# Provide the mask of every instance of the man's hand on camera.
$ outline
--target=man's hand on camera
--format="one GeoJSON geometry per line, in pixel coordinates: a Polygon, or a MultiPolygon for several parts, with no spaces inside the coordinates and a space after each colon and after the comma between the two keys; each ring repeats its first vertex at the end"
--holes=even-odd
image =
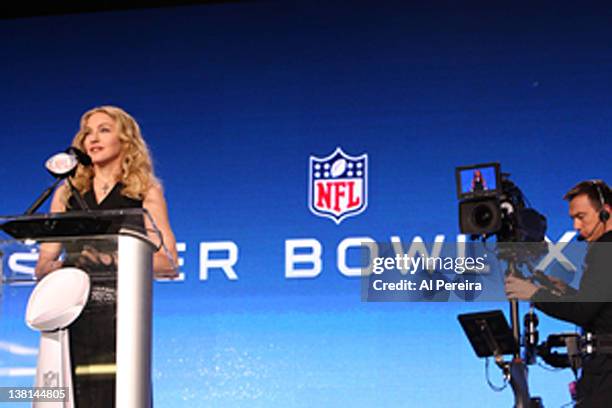
{"type": "Polygon", "coordinates": [[[511,276],[510,276],[505,279],[505,292],[508,299],[530,300],[540,287],[528,280],[511,276]]]}
{"type": "Polygon", "coordinates": [[[561,295],[572,295],[576,293],[576,289],[570,286],[563,280],[559,278],[553,276],[549,276],[548,278],[550,282],[551,282],[561,295]]]}

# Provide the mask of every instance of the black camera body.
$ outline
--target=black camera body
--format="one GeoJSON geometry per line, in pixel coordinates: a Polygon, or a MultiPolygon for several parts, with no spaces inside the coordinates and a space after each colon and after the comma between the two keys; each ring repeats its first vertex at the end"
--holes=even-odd
{"type": "Polygon", "coordinates": [[[475,165],[456,167],[456,176],[457,190],[459,201],[459,216],[460,232],[474,237],[481,237],[486,238],[495,234],[498,242],[543,242],[547,225],[546,218],[535,210],[526,206],[523,193],[509,178],[509,174],[502,173],[499,163],[492,162],[475,165]]]}

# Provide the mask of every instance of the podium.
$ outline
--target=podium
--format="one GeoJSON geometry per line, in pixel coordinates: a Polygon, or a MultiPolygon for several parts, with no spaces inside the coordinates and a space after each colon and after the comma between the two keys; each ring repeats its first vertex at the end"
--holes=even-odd
{"type": "MultiPolygon", "coordinates": [[[[36,246],[52,246],[61,250],[61,258],[65,266],[86,272],[92,289],[83,291],[75,305],[93,302],[99,297],[104,301],[105,292],[96,293],[98,282],[106,282],[112,291],[115,287],[116,311],[116,323],[115,364],[112,370],[115,376],[115,406],[119,408],[148,408],[152,407],[151,362],[152,340],[152,256],[162,245],[161,234],[145,209],[127,209],[103,211],[78,211],[61,213],[0,217],[0,229],[10,238],[3,241],[1,251],[6,253],[6,248],[26,248],[22,253],[32,252],[36,246]],[[91,256],[91,252],[104,255],[104,263],[91,256]]],[[[40,344],[54,344],[44,349],[57,351],[45,354],[39,350],[35,386],[69,386],[72,382],[71,374],[81,375],[96,374],[90,367],[78,367],[74,370],[66,370],[64,360],[64,372],[49,370],[49,364],[59,363],[55,352],[65,353],[66,342],[61,345],[52,343],[64,329],[70,331],[72,317],[67,318],[65,313],[78,315],[80,310],[59,311],[63,316],[46,316],[56,313],[49,291],[58,291],[62,284],[47,285],[45,298],[30,299],[32,309],[42,329],[40,344]],[[50,310],[45,310],[47,302],[50,310]]],[[[68,402],[34,402],[34,407],[73,407],[74,392],[71,387],[68,402]]],[[[33,277],[26,274],[4,272],[6,283],[22,283],[33,277]]],[[[50,292],[62,300],[67,294],[50,292]]],[[[39,282],[40,287],[51,276],[52,272],[39,282]]],[[[78,278],[82,288],[86,286],[85,280],[78,278]]]]}

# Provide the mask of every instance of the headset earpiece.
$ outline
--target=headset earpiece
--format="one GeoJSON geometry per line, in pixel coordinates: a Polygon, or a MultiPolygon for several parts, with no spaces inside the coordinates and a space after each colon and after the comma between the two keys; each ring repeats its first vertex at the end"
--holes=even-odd
{"type": "Polygon", "coordinates": [[[607,222],[610,218],[610,212],[604,209],[602,209],[599,213],[599,217],[601,222],[603,223],[607,223],[607,222]]]}
{"type": "Polygon", "coordinates": [[[597,191],[600,203],[600,207],[599,216],[600,221],[605,224],[610,218],[610,212],[605,209],[606,200],[605,202],[604,194],[602,190],[601,185],[604,185],[603,181],[595,180],[591,181],[595,187],[597,191]]]}

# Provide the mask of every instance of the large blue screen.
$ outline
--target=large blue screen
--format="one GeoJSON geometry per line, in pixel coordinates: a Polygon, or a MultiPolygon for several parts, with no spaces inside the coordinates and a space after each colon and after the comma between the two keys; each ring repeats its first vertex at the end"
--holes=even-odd
{"type": "MultiPolygon", "coordinates": [[[[138,120],[152,152],[157,173],[164,184],[171,224],[178,240],[183,279],[154,284],[154,392],[156,406],[213,407],[448,407],[473,406],[475,399],[483,406],[513,406],[512,391],[493,392],[486,383],[483,360],[476,357],[457,320],[458,313],[508,308],[506,303],[362,302],[353,245],[363,238],[390,244],[393,237],[409,245],[414,240],[455,242],[459,233],[455,167],[496,161],[548,220],[548,238],[556,244],[572,227],[562,195],[575,183],[586,178],[610,178],[612,91],[609,11],[584,7],[486,6],[377,1],[285,2],[262,1],[5,20],[0,21],[2,150],[0,214],[19,214],[53,181],[42,165],[50,155],[67,147],[77,130],[79,116],[91,107],[108,104],[122,106],[138,120]],[[343,178],[333,185],[316,185],[339,173],[343,178]]],[[[39,335],[26,327],[22,318],[32,286],[3,286],[0,337],[0,386],[32,384],[39,335]]],[[[573,374],[530,366],[530,391],[542,397],[546,406],[559,406],[570,401],[567,385],[573,374]]],[[[540,315],[540,336],[576,328],[540,315]]],[[[493,382],[501,385],[501,373],[493,364],[489,372],[493,382]]]]}

